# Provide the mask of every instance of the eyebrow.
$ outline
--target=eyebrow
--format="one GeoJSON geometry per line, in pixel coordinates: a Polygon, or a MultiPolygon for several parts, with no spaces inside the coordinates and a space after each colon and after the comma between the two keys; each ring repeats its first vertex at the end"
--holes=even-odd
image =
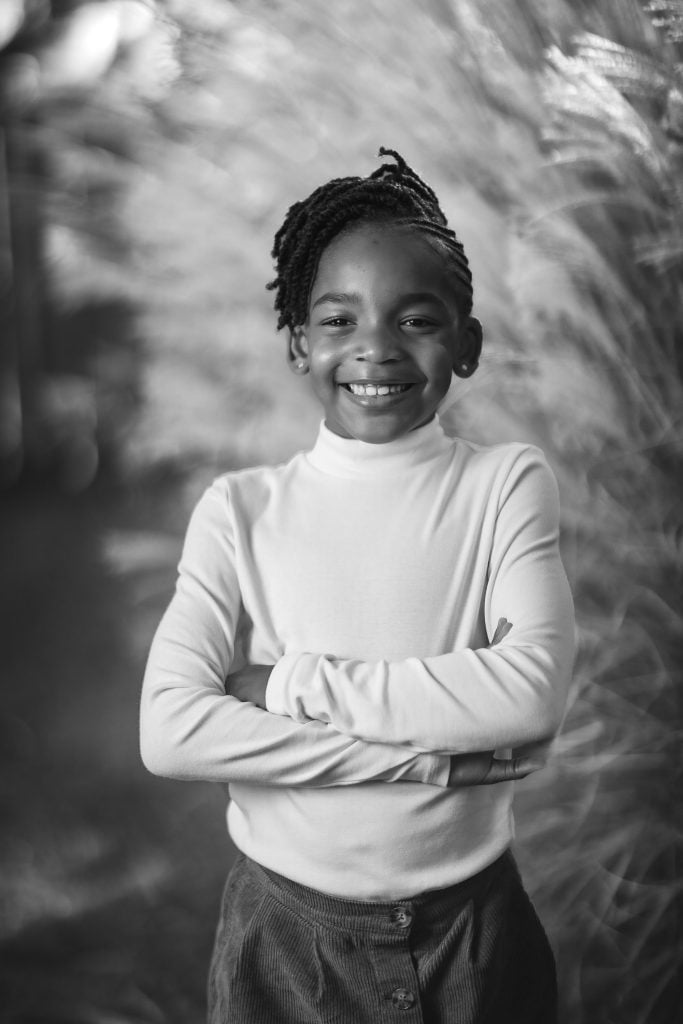
{"type": "Polygon", "coordinates": [[[327,292],[318,298],[313,305],[312,309],[327,302],[342,304],[353,304],[358,305],[362,302],[360,296],[356,293],[345,293],[327,292]]]}
{"type": "Polygon", "coordinates": [[[443,300],[435,294],[430,292],[416,292],[401,296],[401,304],[417,303],[424,302],[431,302],[443,306],[444,304],[443,300]]]}
{"type": "MultiPolygon", "coordinates": [[[[318,298],[313,304],[312,309],[327,302],[341,304],[361,305],[362,301],[361,296],[357,293],[349,293],[327,292],[318,298]]],[[[444,306],[443,300],[435,294],[430,292],[417,292],[404,295],[400,297],[400,304],[402,305],[417,302],[431,302],[444,306]]]]}

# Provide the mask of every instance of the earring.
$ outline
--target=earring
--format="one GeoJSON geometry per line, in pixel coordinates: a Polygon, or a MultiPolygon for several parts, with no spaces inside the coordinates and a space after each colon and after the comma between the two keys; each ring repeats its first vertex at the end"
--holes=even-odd
{"type": "Polygon", "coordinates": [[[470,377],[474,373],[478,366],[478,362],[470,363],[468,361],[464,361],[459,364],[457,372],[460,377],[465,378],[470,377]]]}

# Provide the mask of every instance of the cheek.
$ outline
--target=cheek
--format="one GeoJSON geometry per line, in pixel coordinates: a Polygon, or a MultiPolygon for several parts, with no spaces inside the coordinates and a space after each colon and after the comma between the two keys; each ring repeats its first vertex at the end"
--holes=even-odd
{"type": "Polygon", "coordinates": [[[453,357],[451,351],[444,347],[432,353],[429,362],[428,375],[434,389],[445,394],[450,385],[453,373],[453,357]]]}
{"type": "Polygon", "coordinates": [[[337,367],[338,359],[335,346],[331,345],[316,345],[310,356],[310,363],[312,371],[322,379],[323,378],[333,375],[337,367]]]}

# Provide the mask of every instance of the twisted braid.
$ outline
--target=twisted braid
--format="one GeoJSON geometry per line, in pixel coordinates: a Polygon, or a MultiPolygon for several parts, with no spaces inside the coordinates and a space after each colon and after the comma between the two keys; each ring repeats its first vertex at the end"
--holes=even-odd
{"type": "Polygon", "coordinates": [[[384,163],[367,178],[351,177],[333,179],[315,189],[308,198],[291,206],[275,236],[272,252],[277,276],[266,287],[276,292],[274,306],[279,315],[277,327],[291,329],[306,322],[310,292],[322,253],[332,239],[349,225],[361,223],[391,223],[409,227],[424,233],[443,253],[458,282],[459,307],[464,317],[470,314],[473,300],[472,277],[462,243],[449,227],[436,195],[396,151],[381,147],[378,155],[392,157],[395,163],[384,163]]]}

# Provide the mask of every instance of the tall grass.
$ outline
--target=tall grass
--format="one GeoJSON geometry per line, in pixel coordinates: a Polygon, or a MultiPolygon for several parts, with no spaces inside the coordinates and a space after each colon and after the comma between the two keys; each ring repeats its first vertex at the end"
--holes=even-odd
{"type": "MultiPolygon", "coordinates": [[[[266,292],[272,235],[288,205],[328,177],[371,170],[379,144],[397,148],[433,185],[474,266],[476,309],[486,328],[485,356],[477,376],[458,385],[443,419],[449,430],[487,442],[522,438],[542,445],[558,475],[563,499],[563,551],[578,607],[579,653],[565,726],[550,767],[518,788],[518,841],[521,863],[557,950],[565,1021],[652,1024],[674,1016],[681,832],[678,808],[682,629],[680,497],[681,441],[681,82],[673,3],[660,30],[636,0],[590,2],[399,0],[388,9],[380,0],[244,3],[170,1],[165,15],[180,27],[177,55],[183,73],[141,129],[116,213],[130,253],[123,269],[126,299],[134,301],[143,349],[138,365],[138,404],[116,434],[124,476],[136,486],[159,466],[182,467],[186,505],[213,471],[283,457],[311,440],[319,413],[303,386],[286,372],[266,292]]],[[[153,580],[171,560],[160,542],[124,532],[109,540],[110,558],[158,609],[163,598],[153,580]]],[[[148,892],[169,891],[151,873],[148,892]]]]}

